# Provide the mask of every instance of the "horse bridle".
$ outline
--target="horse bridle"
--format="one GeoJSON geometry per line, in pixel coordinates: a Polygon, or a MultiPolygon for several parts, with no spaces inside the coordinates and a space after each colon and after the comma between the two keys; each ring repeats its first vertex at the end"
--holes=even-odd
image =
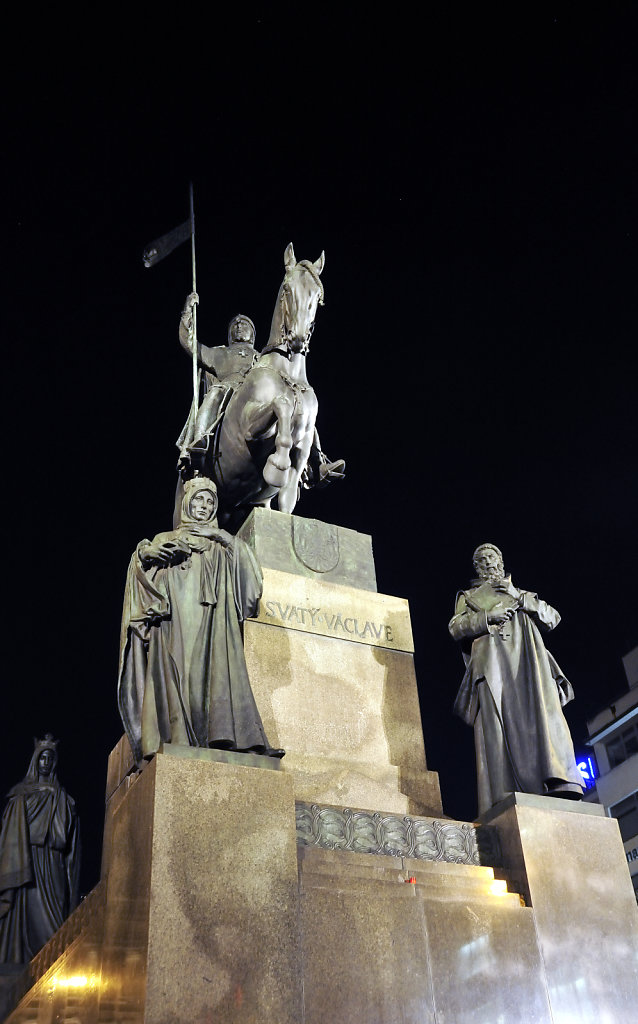
{"type": "MultiPolygon", "coordinates": [[[[286,349],[285,354],[280,348],[276,349],[291,358],[292,354],[290,347],[290,343],[293,337],[289,328],[286,327],[286,322],[289,312],[287,301],[287,296],[290,290],[289,282],[285,281],[283,287],[280,301],[282,306],[281,335],[281,339],[284,344],[286,349]]],[[[324,288],[319,276],[313,265],[307,261],[302,261],[297,266],[303,266],[304,270],[311,275],[320,292],[320,296],[318,304],[323,305],[324,288]]],[[[309,350],[310,340],[314,331],[315,321],[313,320],[306,333],[300,353],[305,356],[309,350]]]]}

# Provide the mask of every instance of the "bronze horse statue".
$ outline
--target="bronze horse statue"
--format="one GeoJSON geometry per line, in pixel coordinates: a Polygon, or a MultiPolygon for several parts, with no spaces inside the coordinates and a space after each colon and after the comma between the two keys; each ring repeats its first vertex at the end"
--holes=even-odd
{"type": "Polygon", "coordinates": [[[344,475],[345,464],[341,460],[331,464],[321,450],[315,424],[318,407],[317,397],[306,376],[306,360],[318,305],[323,305],[324,288],[320,279],[325,259],[324,252],[315,263],[305,260],[297,262],[291,242],[284,253],[285,275],[277,296],[268,342],[254,365],[235,389],[229,390],[220,413],[218,426],[203,442],[195,437],[189,458],[182,466],[182,480],[198,473],[212,478],[217,485],[220,503],[220,522],[232,529],[238,527],[253,506],[269,507],[275,498],[280,511],[292,514],[302,487],[321,486],[344,475]]]}

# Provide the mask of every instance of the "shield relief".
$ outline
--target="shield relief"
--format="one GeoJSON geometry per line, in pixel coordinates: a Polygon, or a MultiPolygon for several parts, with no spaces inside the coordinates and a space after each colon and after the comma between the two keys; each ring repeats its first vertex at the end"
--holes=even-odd
{"type": "Polygon", "coordinates": [[[335,568],[339,561],[339,541],[337,528],[331,524],[294,517],[292,521],[292,535],[293,547],[296,555],[305,566],[315,572],[322,573],[328,572],[335,568]]]}

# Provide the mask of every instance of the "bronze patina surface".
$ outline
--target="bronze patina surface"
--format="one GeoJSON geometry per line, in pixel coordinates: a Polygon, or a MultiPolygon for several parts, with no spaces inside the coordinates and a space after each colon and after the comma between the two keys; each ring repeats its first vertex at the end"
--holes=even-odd
{"type": "MultiPolygon", "coordinates": [[[[196,414],[188,419],[177,442],[180,452],[180,461],[183,469],[192,468],[202,470],[212,435],[224,405],[256,362],[258,354],[254,346],[256,333],[253,320],[239,313],[229,324],[227,345],[210,347],[197,342],[197,364],[204,372],[204,396],[196,414]]],[[[192,355],[194,340],[192,332],[193,324],[193,308],[200,299],[194,291],[188,297],[180,320],[179,339],[185,350],[192,355]]]]}
{"type": "Polygon", "coordinates": [[[275,497],[281,512],[292,513],[303,487],[322,486],[343,476],[345,464],[342,460],[331,463],[323,453],[316,428],[318,400],[306,374],[306,361],[318,305],[323,304],[323,285],[320,278],[324,265],[324,253],[315,261],[297,260],[291,242],[284,254],[285,276],[277,296],[268,342],[255,362],[253,323],[242,315],[230,324],[229,351],[195,346],[193,310],[199,299],[195,292],[188,297],[180,324],[180,343],[199,361],[200,371],[208,373],[208,391],[201,402],[196,394],[189,418],[179,439],[181,482],[198,473],[211,477],[218,487],[220,498],[220,522],[236,530],[254,506],[268,507],[275,497]]]}
{"type": "Polygon", "coordinates": [[[0,829],[0,963],[28,963],[60,927],[77,904],[80,861],[79,824],[74,801],[60,784],[57,777],[57,741],[48,733],[43,740],[37,740],[27,773],[22,781],[9,791],[0,829]]]}
{"type": "Polygon", "coordinates": [[[573,688],[544,644],[542,633],[552,630],[560,620],[558,612],[532,592],[518,589],[504,571],[502,553],[492,544],[483,544],[474,552],[474,566],[477,576],[470,588],[458,594],[454,616],[449,625],[451,635],[463,644],[466,671],[455,703],[455,710],[466,723],[474,726],[477,764],[479,814],[484,812],[513,791],[580,799],[583,788],[562,706],[573,698],[573,688]]]}
{"type": "Polygon", "coordinates": [[[130,562],[125,593],[121,640],[118,700],[121,716],[137,763],[157,752],[163,742],[284,756],[282,750],[273,750],[267,740],[251,689],[239,621],[256,612],[262,588],[262,573],[252,553],[243,541],[218,528],[216,517],[217,500],[214,482],[199,476],[187,482],[182,502],[180,527],[139,543],[130,562]]]}
{"type": "Polygon", "coordinates": [[[501,861],[497,830],[492,827],[459,822],[447,819],[420,818],[325,805],[298,802],[296,806],[297,845],[383,856],[406,857],[421,860],[496,867],[501,861]]]}

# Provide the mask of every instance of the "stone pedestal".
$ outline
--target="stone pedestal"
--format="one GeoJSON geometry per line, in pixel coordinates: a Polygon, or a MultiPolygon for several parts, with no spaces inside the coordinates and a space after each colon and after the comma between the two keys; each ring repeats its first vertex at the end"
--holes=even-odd
{"type": "Polygon", "coordinates": [[[263,562],[264,590],[258,617],[244,624],[244,640],[249,676],[270,743],[287,751],[282,768],[292,775],[295,799],[357,806],[409,814],[442,815],[438,774],[427,769],[413,656],[414,648],[408,603],[403,599],[377,593],[370,538],[349,530],[260,509],[254,511],[240,533],[263,562]]]}
{"type": "Polygon", "coordinates": [[[282,772],[175,755],[178,751],[158,754],[130,789],[114,815],[104,934],[103,974],[131,984],[131,954],[138,964],[135,981],[145,1024],[200,1021],[227,1022],[246,1020],[245,1002],[254,1018],[295,1024],[300,1019],[301,997],[297,934],[297,870],[292,785],[282,772]]]}
{"type": "Polygon", "coordinates": [[[513,794],[477,825],[442,818],[437,776],[426,767],[412,655],[412,634],[406,601],[377,593],[369,537],[258,509],[242,531],[264,565],[264,593],[258,617],[245,624],[244,639],[250,678],[271,744],[287,749],[283,759],[167,745],[139,772],[124,736],[109,758],[102,880],[19,978],[24,998],[6,1020],[12,1024],[112,1024],[251,1024],[264,1021],[280,1024],[462,1024],[614,1024],[635,1019],[638,1002],[638,919],[617,824],[594,805],[513,794]]]}
{"type": "Polygon", "coordinates": [[[534,913],[539,947],[543,960],[554,1021],[626,1021],[638,1019],[638,914],[617,820],[607,817],[600,805],[515,793],[481,818],[498,829],[503,857],[503,875],[521,892],[534,913]]]}
{"type": "Polygon", "coordinates": [[[269,509],[255,508],[237,534],[249,544],[262,568],[272,568],[311,579],[352,586],[358,589],[376,591],[377,587],[371,540],[370,536],[342,527],[320,521],[285,514],[269,509]]]}
{"type": "Polygon", "coordinates": [[[295,810],[291,779],[280,771],[221,761],[191,748],[168,747],[124,787],[110,811],[108,873],[91,897],[94,906],[78,935],[57,936],[60,951],[46,947],[30,967],[36,983],[10,1019],[17,1024],[66,1020],[81,1024],[126,1020],[130,1024],[230,1024],[260,1019],[295,1024],[303,1018],[298,932],[298,897],[295,810]]]}
{"type": "Polygon", "coordinates": [[[335,1024],[357,1020],[369,1024],[472,1024],[501,1021],[511,1024],[553,1024],[544,983],[542,962],[536,942],[533,911],[522,906],[518,896],[495,884],[493,871],[487,867],[350,853],[336,854],[315,849],[304,850],[300,858],[301,926],[306,1024],[335,1024]]]}
{"type": "Polygon", "coordinates": [[[297,803],[296,850],[292,777],[281,771],[217,761],[207,753],[168,746],[138,775],[121,784],[111,801],[109,873],[30,966],[33,986],[7,1021],[11,1024],[46,1024],[61,1019],[86,1024],[126,1021],[130,1024],[250,1024],[257,1020],[275,1020],[280,1024],[337,1024],[358,1019],[369,1024],[469,1024],[501,1020],[511,1024],[592,1024],[632,1020],[638,997],[638,920],[615,821],[556,800],[512,795],[483,826],[297,803]]]}

